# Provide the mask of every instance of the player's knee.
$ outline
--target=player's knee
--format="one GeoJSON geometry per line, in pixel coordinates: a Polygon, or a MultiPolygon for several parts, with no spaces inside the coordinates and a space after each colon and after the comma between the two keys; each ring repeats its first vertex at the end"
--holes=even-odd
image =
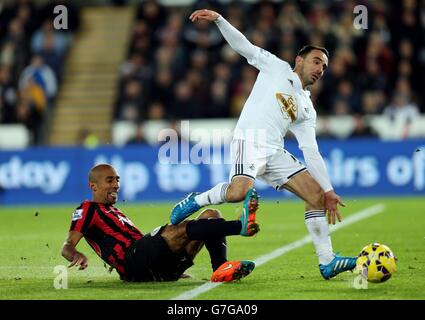
{"type": "Polygon", "coordinates": [[[215,209],[206,209],[201,212],[201,214],[196,218],[199,219],[203,219],[218,218],[222,218],[222,216],[219,210],[215,209]]]}
{"type": "Polygon", "coordinates": [[[165,240],[172,250],[174,252],[182,249],[187,243],[188,239],[187,238],[186,229],[188,222],[190,221],[186,220],[176,225],[171,225],[171,224],[164,226],[166,227],[162,230],[161,235],[165,240]]]}

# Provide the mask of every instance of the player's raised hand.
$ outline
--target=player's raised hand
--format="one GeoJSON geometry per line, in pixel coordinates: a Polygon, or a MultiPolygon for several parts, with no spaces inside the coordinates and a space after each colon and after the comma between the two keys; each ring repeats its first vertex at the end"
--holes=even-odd
{"type": "Polygon", "coordinates": [[[332,190],[331,190],[325,193],[325,213],[327,213],[328,219],[328,223],[334,225],[337,219],[341,223],[342,219],[338,209],[338,205],[345,207],[345,205],[342,200],[340,196],[339,196],[332,190]]]}
{"type": "Polygon", "coordinates": [[[194,22],[198,20],[202,20],[215,21],[220,15],[216,12],[211,10],[203,9],[201,10],[197,10],[192,13],[189,18],[192,22],[194,22]]]}
{"type": "Polygon", "coordinates": [[[87,268],[88,264],[88,260],[86,256],[83,254],[79,252],[76,252],[73,257],[72,261],[68,266],[68,268],[70,268],[74,266],[79,266],[79,270],[83,270],[87,268]]]}

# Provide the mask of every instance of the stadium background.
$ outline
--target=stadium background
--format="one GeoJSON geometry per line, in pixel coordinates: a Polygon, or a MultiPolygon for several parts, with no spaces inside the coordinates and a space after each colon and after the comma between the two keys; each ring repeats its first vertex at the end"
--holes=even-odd
{"type": "MultiPolygon", "coordinates": [[[[85,1],[37,1],[21,0],[2,3],[0,17],[0,203],[8,204],[43,203],[58,202],[75,203],[90,196],[85,184],[87,170],[99,160],[115,163],[123,176],[122,187],[124,199],[131,201],[176,200],[190,190],[203,190],[227,178],[228,166],[201,164],[161,164],[158,158],[162,129],[171,128],[178,132],[180,142],[187,142],[192,147],[199,142],[196,132],[202,129],[219,142],[210,153],[202,156],[212,159],[217,149],[225,160],[232,130],[256,77],[257,71],[229,48],[213,24],[189,23],[188,14],[194,9],[206,6],[218,10],[255,44],[269,50],[292,64],[299,48],[306,43],[326,46],[331,54],[329,68],[321,81],[312,88],[312,98],[319,114],[317,131],[322,152],[327,161],[332,181],[341,195],[423,195],[425,191],[425,158],[423,149],[425,133],[424,101],[425,65],[424,27],[425,13],[423,1],[406,0],[397,2],[367,1],[367,30],[353,27],[355,1],[85,1]],[[67,7],[67,30],[55,30],[54,21],[60,13],[53,10],[58,4],[67,7]]],[[[302,158],[294,140],[290,136],[286,142],[288,150],[302,158]]],[[[264,195],[278,197],[277,193],[258,184],[264,195]]]]}
{"type": "MultiPolygon", "coordinates": [[[[170,299],[207,283],[211,272],[207,251],[201,252],[190,272],[195,278],[175,283],[122,284],[115,274],[109,274],[102,262],[84,241],[78,247],[89,257],[90,267],[83,272],[69,268],[69,290],[54,290],[55,268],[66,263],[59,253],[74,208],[90,194],[86,184],[87,170],[97,162],[108,161],[117,167],[122,177],[120,207],[144,233],[167,221],[172,204],[189,191],[206,189],[227,177],[228,165],[159,164],[158,154],[164,145],[162,128],[177,130],[183,151],[199,146],[197,138],[206,132],[221,142],[206,149],[205,156],[224,158],[237,117],[255,79],[256,71],[227,46],[213,25],[191,24],[186,17],[193,9],[206,6],[217,9],[256,44],[264,47],[293,64],[294,54],[306,42],[327,46],[332,54],[326,76],[313,88],[312,95],[319,114],[317,130],[321,151],[327,162],[332,182],[347,204],[342,213],[346,221],[377,208],[382,212],[352,225],[337,224],[346,229],[332,234],[335,251],[355,256],[366,243],[377,241],[390,245],[399,259],[397,274],[389,282],[363,290],[353,290],[353,274],[342,274],[332,281],[323,281],[318,273],[312,245],[303,246],[256,268],[255,274],[238,283],[221,287],[199,296],[204,299],[424,299],[423,289],[425,281],[423,248],[425,176],[424,33],[425,1],[361,1],[368,9],[368,29],[353,29],[355,1],[220,1],[196,2],[188,0],[148,1],[46,1],[12,0],[0,2],[0,217],[0,299],[170,299]],[[56,5],[65,5],[68,12],[68,30],[52,29],[56,5]]],[[[254,260],[297,243],[306,236],[302,201],[285,201],[292,195],[279,193],[258,184],[262,200],[260,216],[261,232],[254,238],[229,237],[229,258],[254,260]]],[[[240,204],[226,204],[219,207],[226,218],[233,219],[240,210],[240,204]]],[[[295,140],[290,137],[284,142],[289,151],[302,159],[295,140]]]]}

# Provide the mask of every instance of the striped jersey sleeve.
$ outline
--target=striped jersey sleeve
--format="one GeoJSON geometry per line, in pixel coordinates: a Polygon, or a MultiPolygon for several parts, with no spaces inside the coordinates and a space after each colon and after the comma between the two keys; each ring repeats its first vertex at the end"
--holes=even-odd
{"type": "Polygon", "coordinates": [[[84,201],[78,208],[76,208],[72,215],[72,219],[71,226],[69,231],[77,231],[85,235],[89,227],[94,220],[96,210],[95,206],[92,202],[88,201],[84,201]]]}

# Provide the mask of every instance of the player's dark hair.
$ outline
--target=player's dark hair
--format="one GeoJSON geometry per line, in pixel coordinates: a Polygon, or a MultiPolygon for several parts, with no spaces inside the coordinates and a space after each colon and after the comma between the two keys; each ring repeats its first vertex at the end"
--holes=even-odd
{"type": "Polygon", "coordinates": [[[323,47],[314,45],[306,45],[300,49],[297,55],[298,56],[302,56],[300,57],[305,58],[311,51],[315,50],[319,50],[323,52],[327,57],[329,60],[329,53],[327,49],[323,47]]]}

